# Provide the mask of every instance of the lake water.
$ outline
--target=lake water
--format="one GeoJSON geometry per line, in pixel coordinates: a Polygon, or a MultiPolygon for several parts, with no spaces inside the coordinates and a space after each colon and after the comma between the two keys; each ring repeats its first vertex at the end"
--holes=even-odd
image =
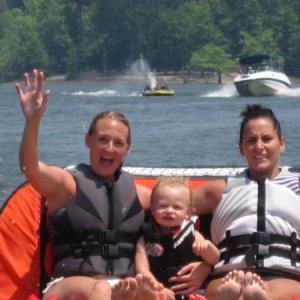
{"type": "MultiPolygon", "coordinates": [[[[48,82],[47,86],[51,91],[51,95],[47,110],[42,123],[40,137],[40,158],[49,164],[65,166],[81,162],[88,162],[88,152],[84,145],[84,135],[89,123],[95,114],[100,111],[114,109],[122,111],[129,119],[132,125],[133,137],[133,145],[132,150],[125,163],[126,166],[160,167],[196,167],[245,166],[244,160],[239,154],[237,145],[240,120],[239,114],[247,103],[261,103],[272,108],[278,116],[283,128],[283,132],[287,139],[287,151],[282,157],[282,165],[299,166],[300,140],[300,86],[295,86],[285,95],[275,97],[255,98],[245,98],[237,95],[233,84],[218,85],[196,84],[172,85],[177,95],[170,97],[140,97],[140,92],[144,87],[139,84],[134,85],[126,83],[120,79],[113,84],[105,86],[92,82],[48,82]]],[[[15,188],[26,179],[20,174],[18,164],[18,153],[24,122],[19,103],[14,87],[14,83],[0,85],[0,205],[15,188]]]]}

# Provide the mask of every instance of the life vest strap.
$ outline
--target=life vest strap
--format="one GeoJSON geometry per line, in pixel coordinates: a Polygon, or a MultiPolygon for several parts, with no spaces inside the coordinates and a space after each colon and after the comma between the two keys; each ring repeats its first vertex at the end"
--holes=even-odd
{"type": "Polygon", "coordinates": [[[55,262],[68,256],[72,256],[75,258],[82,258],[91,255],[101,256],[105,259],[117,259],[121,257],[134,258],[134,248],[138,234],[119,232],[111,230],[100,230],[96,232],[77,232],[70,235],[64,235],[65,238],[55,239],[54,241],[56,245],[54,255],[55,262]],[[119,245],[119,243],[125,243],[129,244],[129,247],[125,248],[119,245]]]}
{"type": "Polygon", "coordinates": [[[66,249],[60,249],[63,251],[56,251],[54,254],[55,260],[58,261],[66,257],[72,256],[75,258],[83,258],[91,256],[100,256],[107,260],[111,260],[118,259],[122,257],[133,258],[134,256],[134,250],[132,249],[124,248],[118,245],[106,244],[93,243],[91,244],[80,247],[74,247],[66,249]]]}
{"type": "Polygon", "coordinates": [[[72,232],[71,234],[67,233],[61,237],[57,238],[54,238],[54,242],[57,244],[61,244],[59,243],[66,244],[64,243],[74,244],[81,243],[81,241],[85,241],[85,240],[89,242],[93,241],[97,241],[99,243],[116,244],[121,242],[126,243],[135,243],[138,234],[121,232],[113,230],[97,230],[99,231],[92,232],[88,231],[72,232]]]}
{"type": "Polygon", "coordinates": [[[228,256],[233,257],[241,255],[245,255],[245,260],[248,267],[254,266],[258,267],[264,267],[263,265],[257,264],[257,257],[258,255],[265,258],[272,256],[277,256],[289,259],[291,260],[291,265],[296,266],[296,262],[300,263],[300,254],[294,253],[292,256],[292,251],[287,249],[283,249],[278,247],[266,245],[256,244],[255,245],[251,245],[247,247],[241,247],[229,250],[231,251],[228,254],[227,251],[221,253],[220,258],[222,260],[226,259],[228,256]]]}
{"type": "Polygon", "coordinates": [[[218,245],[218,249],[227,248],[234,248],[245,245],[259,244],[266,245],[277,244],[292,245],[296,247],[300,248],[300,240],[296,238],[295,233],[290,236],[285,236],[277,234],[266,232],[253,232],[255,233],[233,236],[227,234],[226,238],[221,241],[218,245]]]}

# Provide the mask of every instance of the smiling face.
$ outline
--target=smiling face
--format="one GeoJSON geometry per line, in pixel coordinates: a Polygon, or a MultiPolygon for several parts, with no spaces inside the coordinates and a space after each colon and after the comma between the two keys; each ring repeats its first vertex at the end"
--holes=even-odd
{"type": "Polygon", "coordinates": [[[190,193],[188,188],[183,186],[172,186],[162,185],[155,190],[151,198],[151,203],[150,207],[152,215],[156,223],[163,227],[170,228],[180,226],[182,223],[188,216],[190,212],[190,193]]]}
{"type": "Polygon", "coordinates": [[[280,170],[280,156],[285,150],[285,141],[283,136],[279,135],[272,120],[267,117],[259,117],[251,119],[246,123],[240,144],[240,153],[244,156],[248,163],[250,176],[251,178],[256,179],[263,177],[266,178],[271,178],[277,176],[280,170]]]}
{"type": "Polygon", "coordinates": [[[115,172],[121,165],[125,157],[129,153],[130,147],[128,141],[129,131],[128,127],[118,120],[108,117],[106,118],[98,119],[94,126],[92,134],[87,134],[85,139],[86,145],[90,150],[90,163],[92,170],[104,180],[107,181],[113,181],[115,172]]]}

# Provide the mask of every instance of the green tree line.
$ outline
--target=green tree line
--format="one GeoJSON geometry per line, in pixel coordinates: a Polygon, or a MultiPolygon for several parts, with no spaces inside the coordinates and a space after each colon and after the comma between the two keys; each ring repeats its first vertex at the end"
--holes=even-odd
{"type": "Polygon", "coordinates": [[[213,71],[220,74],[235,71],[238,67],[238,58],[245,55],[268,54],[276,57],[288,75],[300,77],[300,62],[298,58],[300,53],[300,0],[294,0],[127,0],[0,0],[0,82],[17,79],[24,71],[29,71],[34,67],[40,68],[46,71],[47,75],[56,74],[66,74],[71,78],[77,78],[82,71],[96,69],[105,75],[122,71],[127,65],[142,55],[155,71],[213,71]]]}

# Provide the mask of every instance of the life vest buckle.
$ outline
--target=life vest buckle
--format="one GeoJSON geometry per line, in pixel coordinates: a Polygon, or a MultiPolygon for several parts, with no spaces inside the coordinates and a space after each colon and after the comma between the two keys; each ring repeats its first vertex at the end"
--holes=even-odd
{"type": "Polygon", "coordinates": [[[265,257],[270,255],[270,247],[269,245],[257,244],[259,245],[255,245],[255,254],[258,255],[265,257]]]}
{"type": "Polygon", "coordinates": [[[98,241],[101,243],[114,243],[116,240],[116,236],[115,231],[109,230],[102,230],[97,233],[98,237],[98,241]]]}
{"type": "Polygon", "coordinates": [[[270,237],[270,233],[268,232],[262,231],[258,231],[260,232],[255,232],[254,235],[254,244],[265,245],[270,245],[271,238],[270,237]]]}
{"type": "Polygon", "coordinates": [[[115,259],[120,257],[119,248],[119,246],[118,245],[104,244],[102,247],[102,256],[106,259],[115,259]]]}

